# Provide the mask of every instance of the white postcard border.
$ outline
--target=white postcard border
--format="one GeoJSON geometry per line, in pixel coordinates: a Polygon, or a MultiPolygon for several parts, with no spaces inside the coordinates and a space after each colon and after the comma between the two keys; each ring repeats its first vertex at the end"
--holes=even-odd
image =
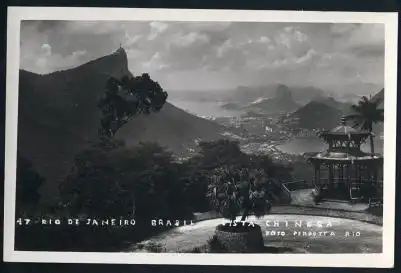
{"type": "Polygon", "coordinates": [[[395,212],[396,133],[397,73],[397,49],[398,17],[397,13],[341,12],[279,11],[206,10],[142,9],[112,8],[77,8],[55,7],[8,7],[7,34],[6,130],[5,153],[4,257],[4,261],[17,262],[91,263],[138,264],[177,264],[222,265],[277,266],[340,267],[394,267],[395,212]],[[17,145],[18,86],[20,51],[20,20],[74,20],[89,21],[94,20],[115,21],[222,21],[262,22],[355,23],[385,23],[385,113],[384,134],[385,138],[384,147],[384,180],[383,253],[379,254],[236,254],[191,254],[169,253],[114,253],[14,251],[16,155],[17,145]]]}

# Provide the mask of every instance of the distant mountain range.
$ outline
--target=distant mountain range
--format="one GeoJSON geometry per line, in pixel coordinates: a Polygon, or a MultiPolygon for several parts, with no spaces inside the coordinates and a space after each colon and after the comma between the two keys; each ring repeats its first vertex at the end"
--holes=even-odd
{"type": "Polygon", "coordinates": [[[289,87],[280,83],[279,85],[275,86],[274,95],[271,94],[273,89],[269,89],[269,98],[261,97],[249,103],[233,102],[227,103],[221,106],[224,108],[232,110],[245,110],[248,115],[253,115],[257,116],[264,115],[273,115],[284,112],[285,113],[290,113],[302,108],[312,101],[318,102],[343,112],[350,108],[351,103],[344,103],[337,100],[332,97],[328,97],[322,90],[310,87],[306,88],[297,88],[289,87]],[[294,98],[294,97],[298,97],[298,101],[294,98]],[[301,95],[303,91],[304,96],[301,95]]]}
{"type": "MultiPolygon", "coordinates": [[[[125,75],[129,75],[127,56],[124,50],[120,50],[112,54],[92,61],[75,68],[44,75],[38,75],[21,69],[19,79],[18,148],[23,156],[32,161],[34,167],[47,181],[42,193],[53,193],[57,185],[66,175],[70,169],[75,155],[84,148],[87,142],[96,139],[100,118],[100,112],[97,106],[98,99],[104,94],[106,82],[110,76],[120,78],[125,75]]],[[[156,141],[178,155],[184,154],[191,146],[195,146],[194,139],[199,138],[205,140],[211,140],[220,138],[223,127],[211,121],[194,116],[166,102],[164,107],[160,112],[149,115],[136,117],[122,128],[117,134],[116,139],[123,139],[128,147],[136,144],[141,141],[156,141]]]]}
{"type": "MultiPolygon", "coordinates": [[[[317,97],[307,104],[303,106],[289,116],[286,120],[287,123],[292,122],[296,127],[308,129],[331,129],[337,125],[338,125],[340,120],[343,115],[347,115],[352,112],[351,103],[345,103],[338,101],[331,97],[317,97]]],[[[372,97],[372,100],[379,98],[384,98],[384,90],[382,90],[372,97]]],[[[383,124],[376,124],[375,127],[374,132],[382,132],[383,124]]]]}

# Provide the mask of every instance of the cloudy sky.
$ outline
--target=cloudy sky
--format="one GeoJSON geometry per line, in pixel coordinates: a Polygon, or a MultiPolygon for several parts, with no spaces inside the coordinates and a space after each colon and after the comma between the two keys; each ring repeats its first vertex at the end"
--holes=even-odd
{"type": "Polygon", "coordinates": [[[234,88],[239,85],[262,85],[272,83],[281,83],[304,86],[310,85],[318,87],[339,89],[363,83],[383,85],[384,77],[384,26],[377,24],[330,24],[306,23],[298,24],[278,23],[220,22],[93,22],[71,21],[24,21],[21,25],[21,49],[20,64],[22,69],[42,74],[62,69],[70,68],[110,53],[118,48],[121,43],[127,52],[130,70],[134,74],[147,72],[166,88],[187,90],[218,89],[234,88]]]}

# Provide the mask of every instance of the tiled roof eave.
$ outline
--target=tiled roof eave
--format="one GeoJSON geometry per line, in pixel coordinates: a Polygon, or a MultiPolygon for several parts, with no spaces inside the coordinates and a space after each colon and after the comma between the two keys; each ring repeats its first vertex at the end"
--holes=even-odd
{"type": "Polygon", "coordinates": [[[308,160],[319,161],[351,161],[373,161],[377,160],[378,161],[383,160],[383,158],[384,157],[375,155],[373,157],[369,155],[368,156],[358,157],[353,156],[345,157],[328,157],[316,156],[308,158],[308,160]]]}

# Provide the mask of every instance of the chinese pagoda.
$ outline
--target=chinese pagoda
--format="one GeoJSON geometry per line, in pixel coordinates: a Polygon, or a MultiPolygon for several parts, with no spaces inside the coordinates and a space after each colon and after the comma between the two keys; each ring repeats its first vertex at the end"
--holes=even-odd
{"type": "Polygon", "coordinates": [[[361,201],[366,201],[372,198],[380,198],[382,194],[383,166],[383,157],[378,154],[372,154],[361,151],[361,146],[370,136],[370,132],[359,131],[347,125],[344,116],[341,120],[341,125],[329,131],[322,131],[319,135],[329,146],[327,150],[319,153],[307,159],[314,167],[315,172],[314,179],[314,184],[320,191],[323,199],[334,199],[345,200],[354,202],[361,201]]]}

